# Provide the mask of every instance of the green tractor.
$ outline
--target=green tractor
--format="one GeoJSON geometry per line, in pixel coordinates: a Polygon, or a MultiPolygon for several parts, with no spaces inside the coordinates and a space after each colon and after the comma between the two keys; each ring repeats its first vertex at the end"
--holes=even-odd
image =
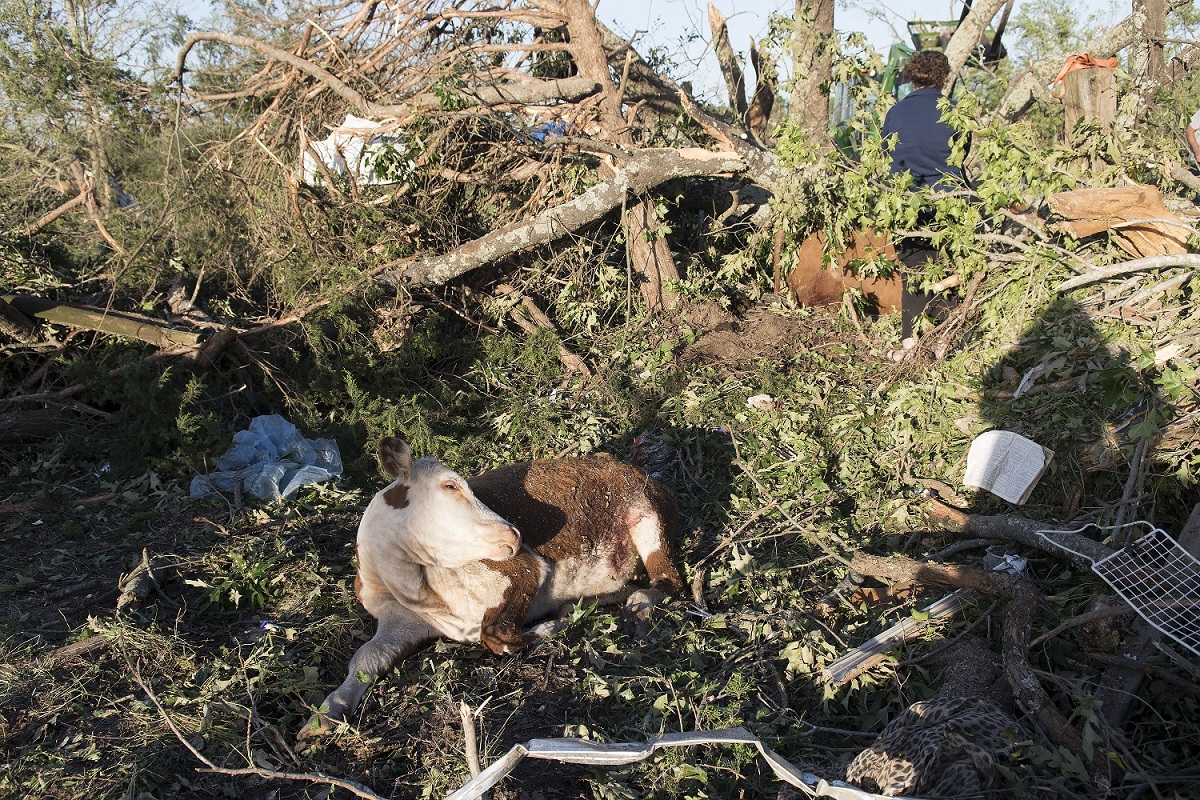
{"type": "MultiPolygon", "coordinates": [[[[882,73],[872,76],[877,90],[866,94],[867,100],[873,107],[882,95],[888,94],[898,101],[910,91],[910,85],[902,80],[903,69],[914,52],[929,49],[944,49],[971,7],[971,0],[966,0],[960,20],[942,21],[909,21],[907,27],[912,45],[899,42],[891,44],[882,73]]],[[[856,112],[855,101],[861,102],[864,95],[860,87],[842,82],[832,84],[830,95],[830,113],[831,135],[836,145],[850,157],[854,158],[865,132],[853,128],[851,124],[856,112]]],[[[983,69],[993,67],[1006,56],[1001,37],[1015,0],[1008,1],[995,28],[986,29],[974,55],[968,64],[983,69]]],[[[880,114],[871,114],[873,122],[866,135],[878,136],[880,114]]]]}

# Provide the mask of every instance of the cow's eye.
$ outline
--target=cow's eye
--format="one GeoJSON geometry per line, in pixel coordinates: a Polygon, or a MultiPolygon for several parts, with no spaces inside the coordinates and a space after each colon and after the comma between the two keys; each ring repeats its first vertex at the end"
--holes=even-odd
{"type": "Polygon", "coordinates": [[[456,482],[452,481],[447,481],[442,484],[442,488],[447,491],[453,491],[455,492],[460,491],[460,487],[456,482]]]}

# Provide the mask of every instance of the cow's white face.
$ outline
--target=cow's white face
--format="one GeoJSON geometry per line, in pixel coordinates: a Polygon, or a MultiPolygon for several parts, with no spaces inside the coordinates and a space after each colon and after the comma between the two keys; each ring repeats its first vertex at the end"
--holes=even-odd
{"type": "Polygon", "coordinates": [[[381,526],[389,544],[400,547],[414,563],[453,569],[478,560],[504,560],[516,555],[522,540],[516,528],[477,499],[461,476],[434,459],[411,460],[408,447],[401,439],[387,438],[380,444],[380,459],[383,467],[397,479],[377,495],[371,506],[368,524],[381,526]]]}

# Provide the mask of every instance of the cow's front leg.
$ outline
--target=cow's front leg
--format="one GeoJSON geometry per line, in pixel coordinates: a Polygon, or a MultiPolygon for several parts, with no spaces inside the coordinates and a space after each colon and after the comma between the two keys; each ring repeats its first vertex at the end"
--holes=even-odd
{"type": "Polygon", "coordinates": [[[485,610],[481,626],[481,644],[492,652],[499,655],[519,652],[535,642],[538,638],[524,632],[524,623],[546,575],[546,568],[540,557],[525,548],[515,556],[505,561],[487,561],[483,562],[488,569],[498,573],[507,584],[499,605],[485,610]]]}
{"type": "Polygon", "coordinates": [[[350,661],[347,677],[339,687],[329,694],[299,734],[298,739],[302,742],[310,737],[328,732],[356,708],[372,681],[391,670],[395,663],[418,650],[437,636],[437,632],[392,599],[384,607],[378,618],[378,627],[375,635],[358,649],[350,661]]]}

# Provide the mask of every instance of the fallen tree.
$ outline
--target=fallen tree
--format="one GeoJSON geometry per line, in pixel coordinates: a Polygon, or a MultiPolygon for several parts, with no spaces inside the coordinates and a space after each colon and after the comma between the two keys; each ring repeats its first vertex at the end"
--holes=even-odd
{"type": "Polygon", "coordinates": [[[614,177],[588,190],[571,201],[486,235],[442,256],[416,258],[405,264],[387,269],[376,278],[384,285],[397,286],[407,283],[426,286],[442,284],[477,268],[540,244],[548,243],[574,232],[620,207],[630,195],[637,196],[673,179],[736,173],[745,168],[745,164],[733,153],[718,153],[696,149],[647,149],[632,152],[614,177]]]}

